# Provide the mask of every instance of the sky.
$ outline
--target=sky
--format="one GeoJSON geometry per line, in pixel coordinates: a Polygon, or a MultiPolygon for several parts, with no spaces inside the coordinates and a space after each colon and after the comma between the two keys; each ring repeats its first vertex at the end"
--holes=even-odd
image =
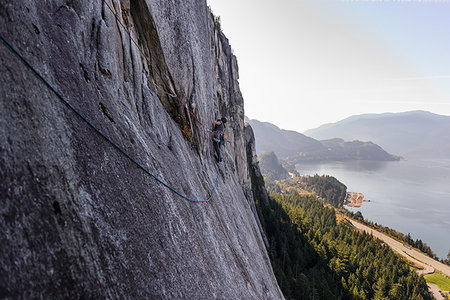
{"type": "Polygon", "coordinates": [[[220,17],[222,30],[228,38],[239,65],[239,83],[244,99],[246,115],[250,118],[270,122],[282,128],[302,132],[326,123],[335,122],[356,114],[424,110],[444,115],[450,115],[450,0],[228,0],[207,0],[214,14],[220,17]]]}

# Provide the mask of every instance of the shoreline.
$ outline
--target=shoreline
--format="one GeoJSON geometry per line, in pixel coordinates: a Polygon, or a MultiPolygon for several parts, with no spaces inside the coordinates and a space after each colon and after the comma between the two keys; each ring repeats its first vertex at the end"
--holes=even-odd
{"type": "Polygon", "coordinates": [[[449,277],[450,277],[450,266],[444,264],[438,261],[433,259],[425,254],[418,251],[411,247],[403,245],[402,243],[387,235],[378,231],[350,218],[346,217],[349,222],[357,229],[368,233],[379,239],[388,245],[392,249],[397,253],[403,256],[408,260],[418,264],[423,268],[419,274],[428,274],[433,273],[435,269],[440,272],[449,277]]]}
{"type": "Polygon", "coordinates": [[[444,200],[450,195],[450,187],[445,179],[450,173],[450,160],[423,160],[409,159],[394,164],[390,163],[380,164],[365,161],[355,162],[320,164],[302,164],[297,166],[298,172],[304,176],[311,176],[315,174],[332,176],[347,186],[347,191],[356,192],[361,192],[371,201],[367,203],[362,203],[361,207],[343,206],[353,213],[360,211],[366,219],[378,224],[382,224],[406,235],[410,233],[414,240],[421,240],[429,246],[438,257],[445,259],[450,248],[450,244],[445,237],[450,235],[447,211],[450,211],[450,202],[444,200]],[[429,191],[421,187],[424,182],[429,182],[433,184],[429,191]],[[426,199],[431,205],[426,205],[419,199],[426,199]],[[428,172],[430,166],[433,167],[433,173],[428,172]]]}
{"type": "MultiPolygon", "coordinates": [[[[450,266],[444,264],[438,261],[433,259],[425,254],[400,242],[389,236],[363,224],[350,218],[345,217],[356,229],[368,233],[387,244],[393,251],[407,260],[408,264],[423,267],[415,271],[420,275],[423,275],[435,273],[437,271],[449,277],[450,277],[450,266]]],[[[435,299],[444,299],[439,292],[440,291],[438,286],[427,282],[428,289],[433,295],[435,299]]]]}
{"type": "Polygon", "coordinates": [[[350,207],[356,207],[358,208],[362,206],[363,202],[370,202],[370,200],[363,198],[365,197],[363,193],[350,192],[346,192],[346,197],[344,200],[343,205],[350,207]]]}

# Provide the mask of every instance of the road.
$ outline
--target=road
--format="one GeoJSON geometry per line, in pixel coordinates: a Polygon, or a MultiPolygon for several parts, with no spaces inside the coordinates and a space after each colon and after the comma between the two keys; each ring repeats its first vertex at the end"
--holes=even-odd
{"type": "Polygon", "coordinates": [[[419,274],[425,274],[432,273],[436,270],[450,277],[450,266],[443,264],[416,250],[404,245],[400,242],[394,239],[367,226],[353,220],[349,219],[350,222],[357,228],[371,234],[384,242],[392,248],[396,252],[403,256],[407,259],[424,268],[418,271],[419,274]]]}
{"type": "MultiPolygon", "coordinates": [[[[392,248],[396,252],[415,264],[422,267],[422,270],[417,270],[417,274],[428,274],[432,273],[437,270],[446,275],[450,277],[450,266],[445,265],[416,250],[404,245],[400,242],[390,237],[367,226],[353,220],[349,219],[350,222],[358,229],[369,233],[381,240],[392,248]]],[[[436,285],[432,284],[427,284],[435,299],[439,300],[444,298],[439,294],[439,289],[436,285]]]]}
{"type": "Polygon", "coordinates": [[[432,292],[435,299],[438,300],[445,300],[445,299],[439,292],[439,288],[438,286],[433,284],[427,283],[427,287],[428,286],[430,291],[432,292]]]}

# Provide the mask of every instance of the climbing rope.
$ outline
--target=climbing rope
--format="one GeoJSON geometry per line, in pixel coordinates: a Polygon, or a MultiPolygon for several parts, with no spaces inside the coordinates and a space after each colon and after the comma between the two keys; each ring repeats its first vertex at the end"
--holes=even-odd
{"type": "Polygon", "coordinates": [[[220,142],[219,149],[219,159],[217,169],[217,173],[213,189],[209,197],[205,200],[198,200],[192,199],[182,194],[176,190],[171,186],[160,179],[146,168],[139,163],[117,144],[109,138],[100,130],[94,125],[82,114],[77,110],[66,100],[65,100],[61,94],[57,92],[55,88],[27,61],[0,33],[0,38],[5,45],[24,63],[24,65],[30,69],[57,97],[60,101],[86,123],[90,127],[118,151],[139,168],[156,180],[158,182],[182,198],[188,201],[198,203],[207,202],[211,200],[216,190],[217,185],[220,172],[220,166],[221,152],[222,142],[220,142]]]}
{"type": "MultiPolygon", "coordinates": [[[[111,7],[107,0],[102,0],[114,16],[116,20],[125,31],[128,35],[130,39],[133,43],[138,49],[141,54],[147,62],[151,69],[157,74],[158,74],[162,81],[162,76],[160,72],[155,68],[151,62],[149,57],[145,53],[138,43],[131,35],[131,33],[127,26],[120,20],[117,13],[113,7],[111,7]]],[[[169,93],[162,87],[156,84],[152,78],[150,81],[148,73],[146,74],[147,80],[154,85],[157,89],[170,96],[178,100],[180,104],[185,106],[190,115],[194,117],[204,129],[210,133],[214,133],[205,125],[204,125],[194,112],[192,112],[184,102],[179,98],[175,92],[170,89],[169,93]]]]}

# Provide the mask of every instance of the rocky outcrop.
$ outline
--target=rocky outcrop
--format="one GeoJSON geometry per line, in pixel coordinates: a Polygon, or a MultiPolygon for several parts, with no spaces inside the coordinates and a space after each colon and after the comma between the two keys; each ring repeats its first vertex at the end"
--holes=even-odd
{"type": "Polygon", "coordinates": [[[290,179],[291,177],[289,173],[281,164],[278,159],[278,158],[274,152],[266,152],[259,155],[259,159],[261,171],[269,180],[273,181],[290,179]]]}
{"type": "Polygon", "coordinates": [[[206,204],[191,203],[179,197],[138,168],[59,101],[4,44],[0,44],[0,180],[1,210],[0,296],[7,298],[51,298],[212,299],[275,299],[283,297],[273,274],[256,216],[247,161],[243,101],[239,88],[237,63],[226,38],[220,31],[204,0],[168,1],[164,0],[44,1],[17,0],[0,2],[0,33],[78,110],[94,125],[147,169],[182,193],[194,198],[207,199],[214,183],[216,168],[209,132],[187,110],[193,111],[198,119],[209,128],[211,119],[226,116],[229,121],[226,128],[228,141],[223,149],[223,163],[214,198],[206,204]],[[114,10],[123,26],[116,19],[108,4],[114,10]],[[165,93],[176,94],[181,101],[165,93]]]}
{"type": "MultiPolygon", "coordinates": [[[[256,153],[255,138],[253,130],[251,126],[246,122],[244,126],[245,128],[246,144],[247,160],[249,172],[251,180],[251,187],[254,201],[262,204],[263,205],[269,205],[268,194],[265,185],[264,178],[261,171],[256,153]]],[[[270,247],[268,240],[264,231],[260,223],[256,211],[255,213],[255,217],[258,221],[258,225],[262,236],[266,246],[266,249],[270,247]]]]}
{"type": "Polygon", "coordinates": [[[252,185],[254,197],[260,199],[268,205],[268,197],[267,192],[265,186],[264,179],[259,166],[258,158],[256,152],[256,143],[254,133],[252,128],[247,122],[245,125],[245,130],[247,145],[246,144],[247,158],[248,164],[252,185]]]}

